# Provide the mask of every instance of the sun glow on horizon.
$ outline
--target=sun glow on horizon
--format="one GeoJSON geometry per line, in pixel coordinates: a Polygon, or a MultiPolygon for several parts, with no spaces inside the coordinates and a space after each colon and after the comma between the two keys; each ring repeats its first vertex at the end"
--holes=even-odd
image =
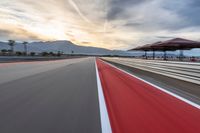
{"type": "Polygon", "coordinates": [[[188,9],[189,6],[195,6],[196,0],[177,0],[176,2],[172,0],[167,1],[163,0],[154,0],[150,1],[142,0],[141,1],[135,0],[85,0],[44,0],[40,1],[26,0],[2,0],[0,3],[0,40],[16,39],[14,40],[38,41],[68,40],[79,45],[90,46],[94,46],[111,49],[127,49],[135,47],[142,44],[149,43],[164,39],[170,36],[177,37],[181,37],[196,40],[200,40],[200,23],[197,16],[191,18],[192,17],[191,13],[196,12],[200,10],[198,7],[188,9]],[[179,7],[175,11],[174,6],[179,7]]]}

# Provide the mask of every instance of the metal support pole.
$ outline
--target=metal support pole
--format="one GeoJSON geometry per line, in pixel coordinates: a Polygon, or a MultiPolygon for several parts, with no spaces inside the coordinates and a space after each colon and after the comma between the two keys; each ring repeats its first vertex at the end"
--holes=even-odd
{"type": "Polygon", "coordinates": [[[145,58],[148,59],[147,56],[147,51],[145,51],[145,58]]]}
{"type": "Polygon", "coordinates": [[[167,60],[166,54],[167,54],[165,50],[164,52],[164,60],[167,60]]]}
{"type": "Polygon", "coordinates": [[[185,51],[181,50],[180,51],[179,56],[179,60],[182,61],[184,56],[184,53],[183,52],[185,51]]]}
{"type": "Polygon", "coordinates": [[[153,61],[155,58],[155,51],[153,49],[153,61]]]}

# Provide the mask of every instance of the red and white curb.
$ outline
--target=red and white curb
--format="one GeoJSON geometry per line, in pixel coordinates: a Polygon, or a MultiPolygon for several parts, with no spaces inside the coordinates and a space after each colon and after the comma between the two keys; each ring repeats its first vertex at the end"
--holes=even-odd
{"type": "Polygon", "coordinates": [[[101,82],[99,76],[99,74],[96,62],[95,60],[96,77],[97,81],[98,95],[99,102],[100,114],[101,123],[102,133],[112,133],[112,131],[109,118],[108,113],[106,106],[106,105],[105,101],[102,87],[101,82]]]}
{"type": "Polygon", "coordinates": [[[190,105],[191,105],[199,109],[200,109],[200,105],[197,104],[182,97],[178,95],[167,90],[162,88],[147,81],[136,76],[132,74],[127,72],[127,71],[121,69],[109,63],[102,60],[100,60],[107,64],[125,73],[129,75],[142,81],[154,87],[159,90],[164,92],[172,96],[177,98],[178,99],[187,103],[190,105]]]}
{"type": "MultiPolygon", "coordinates": [[[[96,75],[98,91],[99,104],[100,112],[101,125],[102,129],[102,133],[112,133],[112,130],[110,121],[106,104],[104,97],[103,89],[101,84],[100,77],[98,69],[97,62],[95,62],[96,75]]],[[[106,64],[114,68],[119,70],[120,71],[133,77],[134,78],[139,80],[147,84],[160,91],[164,92],[164,93],[176,98],[177,99],[183,101],[183,102],[192,106],[198,109],[200,109],[200,105],[199,105],[180,96],[176,94],[162,88],[149,82],[134,75],[111,64],[104,61],[102,61],[106,64]]],[[[113,126],[113,130],[114,132],[114,128],[113,126]]],[[[112,120],[111,122],[113,122],[112,120]]],[[[112,86],[111,87],[112,89],[112,86]]]]}

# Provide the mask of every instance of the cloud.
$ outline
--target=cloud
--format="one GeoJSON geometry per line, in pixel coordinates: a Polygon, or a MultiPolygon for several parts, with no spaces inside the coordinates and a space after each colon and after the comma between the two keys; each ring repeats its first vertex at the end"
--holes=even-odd
{"type": "Polygon", "coordinates": [[[194,26],[199,26],[200,24],[200,18],[198,13],[200,12],[200,1],[198,0],[193,0],[187,1],[189,0],[182,0],[184,1],[179,0],[179,3],[183,2],[182,3],[181,7],[180,6],[176,4],[176,6],[179,6],[180,8],[175,9],[177,8],[174,9],[174,10],[176,13],[181,15],[185,20],[186,21],[188,22],[186,26],[186,27],[190,27],[191,25],[194,26]]]}
{"type": "Polygon", "coordinates": [[[12,25],[4,25],[2,26],[1,24],[0,29],[0,39],[4,41],[11,39],[14,39],[18,41],[33,40],[41,40],[45,37],[44,36],[38,35],[27,30],[22,28],[23,27],[16,27],[12,25]]]}
{"type": "Polygon", "coordinates": [[[107,18],[110,20],[111,20],[123,17],[123,18],[131,16],[130,14],[126,14],[126,10],[129,8],[134,8],[140,4],[141,4],[147,1],[148,0],[111,0],[109,3],[109,7],[108,14],[107,18]]]}
{"type": "Polygon", "coordinates": [[[0,3],[0,35],[2,40],[7,40],[12,38],[20,40],[26,39],[35,40],[69,40],[80,45],[95,46],[113,49],[126,49],[142,44],[149,43],[170,37],[186,37],[184,38],[199,40],[200,36],[200,4],[199,0],[123,0],[44,0],[40,1],[26,0],[2,0],[0,3]]]}
{"type": "Polygon", "coordinates": [[[11,31],[5,30],[1,29],[3,30],[0,30],[0,37],[6,37],[10,35],[11,33],[11,31]]]}
{"type": "Polygon", "coordinates": [[[77,5],[73,0],[69,0],[70,5],[72,5],[72,6],[80,16],[83,20],[89,23],[91,23],[91,21],[82,13],[77,5]]]}

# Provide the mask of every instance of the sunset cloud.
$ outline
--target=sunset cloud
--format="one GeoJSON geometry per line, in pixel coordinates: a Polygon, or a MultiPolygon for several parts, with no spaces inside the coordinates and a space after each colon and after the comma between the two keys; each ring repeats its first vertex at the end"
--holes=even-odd
{"type": "Polygon", "coordinates": [[[2,0],[0,3],[0,39],[3,41],[10,39],[15,39],[20,41],[25,40],[35,41],[38,40],[69,40],[80,45],[95,46],[113,49],[127,49],[146,43],[153,42],[159,40],[166,40],[169,35],[173,37],[186,37],[184,38],[199,40],[200,38],[200,16],[198,12],[200,12],[200,2],[197,0],[151,0],[44,0],[40,1],[26,0],[2,0]]]}

